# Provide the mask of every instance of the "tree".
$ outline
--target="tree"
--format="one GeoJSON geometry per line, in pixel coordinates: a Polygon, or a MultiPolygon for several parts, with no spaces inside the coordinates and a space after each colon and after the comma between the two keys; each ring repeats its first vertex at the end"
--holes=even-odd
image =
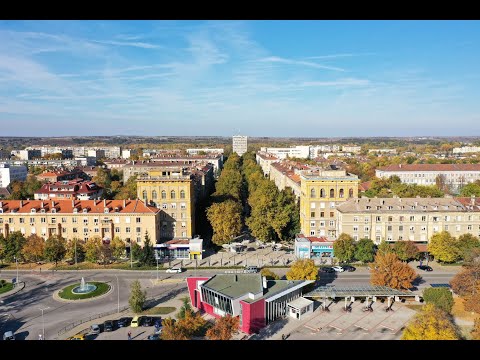
{"type": "Polygon", "coordinates": [[[99,167],[98,166],[96,175],[93,177],[92,181],[94,182],[105,189],[105,193],[110,191],[111,180],[109,171],[107,171],[101,167],[99,167]]]}
{"type": "Polygon", "coordinates": [[[170,317],[165,319],[162,322],[163,325],[162,330],[160,337],[163,340],[189,340],[189,338],[185,332],[185,328],[183,327],[176,326],[176,321],[170,317]]]}
{"type": "Polygon", "coordinates": [[[124,241],[123,241],[117,236],[115,237],[114,237],[110,245],[112,249],[113,256],[115,259],[119,259],[125,256],[126,251],[126,247],[124,241]]]}
{"type": "Polygon", "coordinates": [[[460,251],[456,239],[450,235],[450,233],[446,231],[442,231],[442,232],[434,234],[431,238],[428,246],[428,250],[430,254],[434,256],[437,261],[449,263],[456,261],[460,258],[460,251]]]}
{"type": "Polygon", "coordinates": [[[412,283],[418,276],[414,270],[407,264],[399,260],[395,254],[391,253],[384,254],[377,253],[371,272],[371,284],[374,285],[385,286],[400,290],[405,289],[409,289],[412,287],[412,283]]]}
{"type": "Polygon", "coordinates": [[[361,261],[364,263],[369,263],[373,261],[374,260],[375,252],[375,245],[371,239],[367,239],[365,238],[357,242],[355,249],[354,257],[359,261],[361,261]]]}
{"type": "Polygon", "coordinates": [[[186,311],[184,317],[177,321],[176,326],[183,329],[183,333],[189,338],[193,336],[201,336],[205,335],[206,328],[209,322],[203,318],[200,312],[195,312],[192,310],[186,311]]]}
{"type": "Polygon", "coordinates": [[[286,275],[287,280],[312,280],[316,281],[318,278],[318,269],[315,265],[313,259],[300,259],[295,261],[287,272],[286,275]]]}
{"type": "Polygon", "coordinates": [[[239,321],[238,316],[232,317],[229,313],[227,315],[216,320],[215,325],[208,330],[206,335],[209,340],[230,340],[234,334],[238,333],[239,321]]]}
{"type": "Polygon", "coordinates": [[[267,268],[263,268],[260,273],[261,273],[261,276],[265,276],[267,280],[277,280],[281,278],[275,273],[269,269],[267,268]]]}
{"type": "Polygon", "coordinates": [[[76,256],[76,260],[77,262],[81,262],[85,260],[85,252],[84,241],[77,238],[75,238],[67,242],[66,251],[66,258],[69,259],[75,260],[75,256],[76,256]]]}
{"type": "Polygon", "coordinates": [[[378,246],[377,251],[377,253],[379,253],[383,255],[387,253],[393,253],[393,250],[389,243],[388,243],[384,240],[382,240],[378,246]]]}
{"type": "Polygon", "coordinates": [[[43,259],[44,255],[45,242],[44,239],[32,233],[26,240],[25,244],[24,244],[21,252],[25,260],[32,262],[37,262],[43,259]]]}
{"type": "Polygon", "coordinates": [[[131,287],[131,292],[129,300],[129,304],[131,309],[135,314],[140,313],[143,309],[146,299],[146,291],[142,291],[141,286],[139,280],[136,280],[132,282],[131,287]]]}
{"type": "Polygon", "coordinates": [[[133,261],[138,260],[139,260],[142,254],[142,249],[138,243],[131,241],[131,253],[132,259],[133,261]]]}
{"type": "Polygon", "coordinates": [[[461,272],[457,273],[454,277],[450,282],[453,291],[464,299],[464,307],[466,311],[472,311],[480,313],[480,264],[476,263],[475,265],[470,264],[466,267],[461,272]]]}
{"type": "Polygon", "coordinates": [[[22,251],[24,245],[26,241],[25,237],[23,235],[20,231],[16,231],[10,233],[7,238],[3,238],[3,246],[2,244],[3,252],[3,258],[8,262],[14,262],[16,258],[20,260],[23,258],[22,251]]]}
{"type": "Polygon", "coordinates": [[[472,195],[478,197],[480,197],[480,185],[476,183],[469,183],[461,188],[460,195],[462,197],[471,197],[472,195]]]}
{"type": "Polygon", "coordinates": [[[472,250],[476,248],[480,248],[480,242],[479,238],[469,233],[467,233],[459,236],[457,243],[457,246],[459,250],[460,256],[460,257],[464,259],[469,256],[468,255],[472,253],[472,250]]]}
{"type": "Polygon", "coordinates": [[[419,255],[420,254],[418,249],[413,242],[409,241],[397,241],[394,245],[393,250],[394,252],[400,260],[405,261],[409,261],[415,259],[417,259],[419,255]]]}
{"type": "Polygon", "coordinates": [[[100,259],[101,253],[100,255],[100,251],[102,244],[102,240],[98,237],[89,238],[84,247],[85,251],[85,259],[89,262],[95,263],[100,259]]]}
{"type": "Polygon", "coordinates": [[[177,316],[178,319],[184,319],[186,315],[186,313],[193,313],[193,310],[190,304],[188,295],[187,297],[182,298],[183,304],[178,313],[177,316]]]}
{"type": "Polygon", "coordinates": [[[242,226],[241,215],[242,209],[239,203],[232,200],[227,200],[223,202],[212,204],[207,210],[207,217],[213,229],[213,233],[212,240],[215,244],[220,245],[230,242],[236,236],[240,235],[242,226]]]}
{"type": "Polygon", "coordinates": [[[112,250],[110,244],[102,241],[101,244],[99,251],[100,259],[99,259],[102,264],[104,265],[108,264],[111,260],[112,256],[112,250]]]}
{"type": "Polygon", "coordinates": [[[355,253],[355,242],[351,236],[342,232],[338,238],[333,244],[334,253],[336,258],[341,262],[349,262],[353,261],[355,253]]]}
{"type": "Polygon", "coordinates": [[[460,338],[459,331],[447,313],[433,304],[426,304],[419,313],[415,315],[415,316],[405,329],[401,340],[459,340],[460,338]]]}
{"type": "Polygon", "coordinates": [[[480,318],[476,318],[474,322],[474,326],[471,332],[471,339],[474,340],[480,340],[480,318]]]}
{"type": "MultiPolygon", "coordinates": [[[[119,200],[128,199],[135,199],[137,196],[137,182],[136,180],[137,176],[131,176],[125,183],[124,181],[123,187],[117,190],[117,192],[115,196],[115,199],[119,200]]],[[[112,189],[113,188],[113,184],[111,184],[112,189]]]]}
{"type": "Polygon", "coordinates": [[[149,231],[146,231],[144,244],[141,255],[139,260],[142,265],[151,266],[155,265],[156,263],[156,259],[154,253],[153,245],[151,245],[150,238],[148,232],[149,231]]]}
{"type": "Polygon", "coordinates": [[[454,304],[454,301],[451,290],[447,288],[426,288],[423,292],[423,298],[426,303],[431,303],[445,311],[445,312],[450,313],[454,304]]]}
{"type": "Polygon", "coordinates": [[[55,261],[55,268],[59,260],[60,261],[65,257],[66,251],[66,240],[60,236],[56,235],[52,235],[47,239],[45,243],[44,254],[45,258],[50,262],[55,261]]]}

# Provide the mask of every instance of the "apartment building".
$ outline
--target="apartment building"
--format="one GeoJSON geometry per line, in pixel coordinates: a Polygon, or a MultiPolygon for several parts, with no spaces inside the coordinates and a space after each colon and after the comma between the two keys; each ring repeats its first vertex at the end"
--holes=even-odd
{"type": "Polygon", "coordinates": [[[97,199],[101,197],[103,193],[103,188],[99,186],[94,182],[81,179],[76,179],[72,180],[67,180],[44,184],[42,186],[39,190],[34,193],[34,200],[63,200],[67,199],[90,200],[97,199]]]}
{"type": "Polygon", "coordinates": [[[379,178],[388,178],[395,175],[398,176],[403,183],[423,185],[435,185],[438,177],[442,177],[444,182],[449,186],[451,190],[455,192],[459,190],[462,186],[480,179],[480,164],[395,164],[376,169],[376,176],[379,178]]]}
{"type": "Polygon", "coordinates": [[[342,146],[342,151],[345,152],[357,153],[361,152],[361,146],[355,146],[346,145],[342,146]]]}
{"type": "Polygon", "coordinates": [[[453,148],[453,151],[452,149],[453,154],[460,154],[471,153],[475,153],[480,152],[480,147],[476,146],[466,146],[462,147],[453,148]]]}
{"type": "Polygon", "coordinates": [[[329,240],[335,240],[338,236],[336,207],[340,204],[350,199],[358,197],[358,186],[360,181],[358,176],[348,173],[344,170],[319,170],[315,171],[303,171],[300,176],[301,182],[300,211],[301,233],[307,236],[325,237],[329,240]]]}
{"type": "Polygon", "coordinates": [[[60,235],[67,239],[79,238],[85,240],[97,236],[105,240],[110,240],[117,235],[123,240],[134,241],[143,246],[145,232],[148,231],[150,238],[154,243],[160,239],[160,216],[161,210],[145,203],[140,200],[51,200],[47,201],[39,200],[5,200],[0,202],[0,234],[7,236],[10,232],[19,231],[26,236],[35,234],[45,239],[52,235],[60,235]]]}
{"type": "Polygon", "coordinates": [[[3,149],[0,149],[0,159],[6,159],[8,160],[10,158],[11,152],[3,149]]]}
{"type": "Polygon", "coordinates": [[[397,150],[396,149],[380,148],[382,149],[371,149],[367,152],[370,153],[387,154],[396,154],[397,152],[397,150]]]}
{"type": "Polygon", "coordinates": [[[310,155],[310,146],[294,146],[296,147],[275,148],[261,147],[261,152],[268,153],[280,159],[285,159],[288,157],[303,158],[307,159],[310,155]]]}
{"type": "Polygon", "coordinates": [[[284,160],[280,162],[271,163],[269,177],[275,184],[280,191],[285,189],[287,187],[291,188],[293,192],[299,200],[301,193],[301,181],[300,177],[301,171],[310,169],[305,165],[291,161],[284,160]]]}
{"type": "Polygon", "coordinates": [[[455,237],[463,234],[470,233],[476,236],[480,236],[480,199],[469,198],[360,198],[358,199],[351,199],[337,206],[338,218],[338,233],[346,233],[350,235],[356,240],[367,238],[372,239],[377,245],[383,240],[388,242],[405,241],[413,241],[419,244],[427,244],[433,234],[446,230],[455,237]]]}
{"type": "Polygon", "coordinates": [[[186,152],[190,155],[197,155],[200,153],[211,153],[222,154],[224,153],[224,149],[220,148],[190,148],[192,149],[187,149],[186,152]]]}
{"type": "Polygon", "coordinates": [[[17,157],[21,160],[27,160],[40,159],[42,156],[41,150],[33,149],[29,150],[20,150],[12,152],[12,156],[13,155],[17,157]]]}
{"type": "Polygon", "coordinates": [[[240,156],[247,152],[248,144],[248,137],[246,136],[236,135],[232,137],[232,151],[240,156]]]}
{"type": "Polygon", "coordinates": [[[70,171],[63,170],[57,171],[46,171],[36,176],[39,181],[55,183],[61,181],[66,181],[75,179],[79,178],[86,179],[86,174],[82,171],[78,169],[73,169],[70,171]]]}
{"type": "Polygon", "coordinates": [[[257,164],[259,164],[265,176],[269,176],[271,164],[279,161],[279,158],[271,154],[262,151],[256,153],[256,160],[257,164]]]}
{"type": "Polygon", "coordinates": [[[18,166],[13,166],[8,163],[0,163],[0,188],[5,188],[13,181],[17,180],[21,181],[25,181],[27,177],[28,172],[27,167],[22,165],[18,166]]]}

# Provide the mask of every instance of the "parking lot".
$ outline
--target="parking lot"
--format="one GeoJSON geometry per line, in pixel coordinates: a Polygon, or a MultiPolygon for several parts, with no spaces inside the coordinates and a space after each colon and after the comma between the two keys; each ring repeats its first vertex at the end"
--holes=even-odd
{"type": "Polygon", "coordinates": [[[152,325],[148,326],[144,326],[144,321],[145,316],[139,318],[139,324],[140,323],[138,327],[131,327],[130,324],[132,317],[126,317],[127,321],[124,327],[118,327],[118,320],[112,318],[113,324],[113,331],[105,331],[103,323],[99,324],[101,330],[100,334],[93,334],[90,329],[85,329],[79,333],[85,333],[85,340],[128,340],[128,333],[131,332],[131,340],[147,340],[148,336],[154,334],[155,330],[154,324],[156,319],[157,320],[162,318],[159,316],[150,316],[152,319],[152,325]]]}

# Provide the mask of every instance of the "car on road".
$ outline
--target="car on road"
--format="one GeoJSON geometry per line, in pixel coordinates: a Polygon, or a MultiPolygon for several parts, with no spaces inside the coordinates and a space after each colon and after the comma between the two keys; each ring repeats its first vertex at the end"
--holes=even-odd
{"type": "Polygon", "coordinates": [[[159,340],[159,334],[155,333],[150,335],[149,335],[147,339],[148,340],[159,340]]]}
{"type": "Polygon", "coordinates": [[[152,326],[153,324],[153,318],[148,316],[144,317],[142,322],[142,326],[152,326]]]}
{"type": "Polygon", "coordinates": [[[15,340],[15,334],[11,331],[7,331],[5,332],[4,332],[3,336],[3,340],[15,340]]]}
{"type": "Polygon", "coordinates": [[[333,273],[336,271],[331,267],[322,267],[321,270],[322,272],[327,273],[333,273]]]}
{"type": "Polygon", "coordinates": [[[343,271],[352,272],[356,270],[356,268],[350,265],[344,265],[341,267],[345,270],[343,271]]]}
{"type": "Polygon", "coordinates": [[[124,317],[118,320],[117,324],[119,328],[123,327],[127,327],[130,323],[131,319],[132,318],[124,317]]]}
{"type": "Polygon", "coordinates": [[[109,332],[114,330],[114,325],[112,320],[106,320],[104,323],[104,330],[105,332],[109,332]]]}
{"type": "Polygon", "coordinates": [[[130,327],[138,327],[139,325],[139,316],[135,316],[132,320],[130,324],[130,327]]]}
{"type": "Polygon", "coordinates": [[[259,272],[259,268],[256,266],[246,266],[243,271],[245,273],[257,273],[259,272]]]}
{"type": "Polygon", "coordinates": [[[101,333],[101,329],[99,325],[98,324],[95,324],[91,325],[90,329],[90,333],[95,334],[99,334],[101,333]]]}
{"type": "Polygon", "coordinates": [[[77,334],[68,338],[66,339],[69,340],[85,340],[85,334],[77,334]]]}
{"type": "Polygon", "coordinates": [[[180,267],[172,267],[168,269],[167,268],[166,273],[180,273],[184,270],[180,267]]]}
{"type": "Polygon", "coordinates": [[[433,268],[427,265],[421,265],[417,266],[418,269],[423,270],[428,272],[433,271],[433,268]]]}
{"type": "Polygon", "coordinates": [[[334,266],[332,267],[335,272],[343,272],[346,271],[342,268],[344,267],[339,266],[334,266]]]}

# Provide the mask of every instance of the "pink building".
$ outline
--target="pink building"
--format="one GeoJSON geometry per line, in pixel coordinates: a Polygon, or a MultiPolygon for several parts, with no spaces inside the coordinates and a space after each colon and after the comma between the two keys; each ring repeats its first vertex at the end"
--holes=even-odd
{"type": "Polygon", "coordinates": [[[239,316],[240,322],[239,330],[245,333],[250,334],[257,332],[274,320],[288,315],[288,303],[302,296],[302,288],[314,281],[267,280],[259,274],[245,274],[219,274],[212,277],[187,277],[187,285],[192,306],[198,309],[218,318],[226,315],[239,316]]]}

